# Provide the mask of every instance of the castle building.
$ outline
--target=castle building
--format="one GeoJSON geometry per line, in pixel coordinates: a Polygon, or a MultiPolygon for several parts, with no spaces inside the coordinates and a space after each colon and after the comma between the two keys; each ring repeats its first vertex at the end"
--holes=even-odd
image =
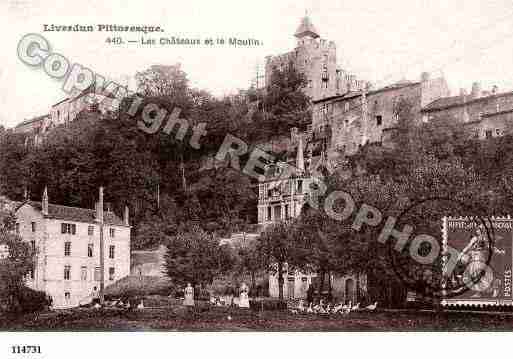
{"type": "Polygon", "coordinates": [[[377,89],[367,89],[349,92],[345,94],[319,100],[313,102],[312,128],[314,133],[323,133],[327,126],[331,133],[328,142],[328,155],[330,159],[340,154],[349,155],[356,153],[360,147],[368,143],[383,143],[388,141],[392,132],[396,128],[399,114],[402,108],[406,103],[411,106],[412,120],[419,122],[423,120],[422,109],[437,100],[449,96],[449,89],[446,81],[443,77],[431,79],[429,73],[422,73],[420,81],[403,81],[377,89]]]}
{"type": "Polygon", "coordinates": [[[14,133],[41,133],[45,132],[50,125],[51,121],[50,117],[47,113],[46,115],[38,116],[33,118],[27,119],[17,125],[14,129],[14,133]]]}
{"type": "Polygon", "coordinates": [[[101,113],[105,114],[115,111],[119,105],[119,101],[115,99],[115,96],[105,91],[96,91],[95,84],[93,84],[85,90],[70,97],[68,97],[51,106],[50,115],[51,120],[54,126],[70,123],[76,119],[80,112],[90,109],[95,106],[96,106],[101,113]]]}
{"type": "Polygon", "coordinates": [[[478,139],[483,139],[502,136],[508,133],[513,133],[513,92],[500,92],[495,85],[490,91],[482,91],[481,86],[478,82],[474,82],[470,94],[465,89],[461,89],[458,96],[447,97],[436,100],[426,106],[422,110],[422,114],[425,121],[429,121],[437,118],[461,123],[468,132],[470,137],[478,139]]]}
{"type": "Polygon", "coordinates": [[[271,78],[274,70],[282,70],[292,64],[296,70],[304,75],[308,83],[304,91],[313,100],[317,100],[357,90],[366,86],[366,82],[359,80],[355,76],[340,68],[337,64],[337,56],[335,43],[321,38],[318,31],[312,23],[309,17],[305,16],[302,20],[294,35],[297,40],[297,45],[295,49],[289,52],[279,55],[266,57],[265,72],[265,82],[267,87],[271,82],[271,78]]]}
{"type": "Polygon", "coordinates": [[[95,210],[57,205],[49,203],[46,189],[41,202],[26,201],[18,205],[15,213],[17,221],[15,227],[16,232],[36,250],[34,268],[26,282],[29,287],[46,292],[52,298],[54,308],[65,308],[78,306],[89,299],[94,287],[100,288],[101,273],[100,254],[100,228],[103,228],[104,240],[104,276],[106,286],[130,274],[130,230],[128,214],[128,208],[126,208],[123,220],[110,211],[103,211],[103,201],[100,194],[100,203],[95,210]]]}

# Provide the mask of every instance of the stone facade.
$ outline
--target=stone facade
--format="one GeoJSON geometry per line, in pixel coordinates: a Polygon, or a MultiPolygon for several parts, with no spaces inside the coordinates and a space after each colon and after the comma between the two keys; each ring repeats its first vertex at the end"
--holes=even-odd
{"type": "Polygon", "coordinates": [[[67,98],[53,105],[50,110],[50,117],[54,126],[70,123],[76,119],[80,112],[91,108],[92,106],[97,105],[100,112],[105,114],[116,110],[119,105],[119,101],[110,97],[113,95],[106,96],[105,94],[95,93],[91,90],[87,90],[73,97],[67,98]]]}
{"type": "Polygon", "coordinates": [[[507,92],[499,93],[497,88],[493,88],[490,92],[481,91],[479,83],[474,83],[471,91],[468,95],[464,89],[460,90],[460,95],[440,99],[429,104],[422,109],[422,113],[424,121],[429,121],[435,119],[440,119],[450,121],[456,121],[463,124],[468,131],[470,136],[474,138],[483,139],[489,137],[496,137],[511,132],[511,125],[513,106],[513,92],[507,92]]]}
{"type": "Polygon", "coordinates": [[[422,117],[421,113],[422,107],[436,99],[448,96],[449,91],[445,78],[430,79],[429,74],[423,73],[419,82],[404,81],[375,90],[353,91],[340,96],[314,101],[312,126],[314,132],[320,132],[325,127],[329,127],[331,134],[328,149],[328,155],[330,159],[337,154],[351,155],[358,151],[359,147],[369,143],[381,143],[389,130],[393,129],[397,125],[399,105],[405,101],[411,105],[415,121],[421,121],[422,117]]]}
{"type": "Polygon", "coordinates": [[[367,84],[363,81],[357,80],[356,76],[350,74],[346,71],[340,68],[337,64],[336,44],[332,41],[321,39],[316,29],[311,22],[307,15],[302,20],[295,34],[297,41],[297,45],[294,50],[280,55],[267,57],[265,67],[265,80],[266,86],[270,84],[273,71],[277,69],[283,69],[292,64],[297,71],[304,74],[308,83],[304,91],[313,101],[359,89],[367,84]]]}
{"type": "Polygon", "coordinates": [[[470,127],[474,137],[480,139],[484,139],[494,137],[499,137],[504,135],[513,133],[513,108],[511,109],[494,113],[483,114],[481,120],[476,122],[470,123],[467,125],[470,127]]]}
{"type": "MultiPolygon", "coordinates": [[[[36,250],[35,266],[32,274],[27,280],[27,285],[34,289],[44,291],[52,297],[54,308],[63,308],[77,306],[88,300],[94,287],[100,288],[100,227],[98,211],[50,204],[44,200],[41,202],[27,201],[19,205],[15,213],[17,219],[16,230],[24,240],[30,243],[36,250]]],[[[105,285],[110,284],[128,275],[130,271],[130,230],[127,213],[124,220],[119,219],[113,212],[104,212],[104,233],[104,270],[105,285]]]]}

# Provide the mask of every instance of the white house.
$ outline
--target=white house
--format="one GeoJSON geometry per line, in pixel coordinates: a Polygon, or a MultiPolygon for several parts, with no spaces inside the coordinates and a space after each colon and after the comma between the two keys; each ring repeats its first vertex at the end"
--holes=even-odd
{"type": "Polygon", "coordinates": [[[121,219],[112,212],[103,210],[103,205],[97,206],[97,210],[49,204],[46,188],[42,202],[26,201],[20,204],[15,211],[16,219],[16,231],[26,241],[30,242],[36,253],[34,271],[27,280],[27,285],[34,289],[44,291],[52,297],[54,308],[64,308],[77,306],[91,296],[94,286],[99,290],[101,277],[100,254],[100,228],[103,221],[104,245],[104,270],[105,286],[130,274],[130,228],[128,218],[128,208],[125,209],[124,219],[121,219]]]}

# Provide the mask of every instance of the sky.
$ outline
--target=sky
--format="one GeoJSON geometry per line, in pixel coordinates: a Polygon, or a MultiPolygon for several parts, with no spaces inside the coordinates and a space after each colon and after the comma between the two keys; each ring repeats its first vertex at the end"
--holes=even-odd
{"type": "MultiPolygon", "coordinates": [[[[79,63],[111,78],[130,76],[155,64],[181,64],[193,86],[207,90],[219,96],[249,87],[259,65],[262,72],[266,56],[292,51],[296,42],[293,35],[306,10],[322,38],[336,42],[338,61],[342,68],[380,86],[405,79],[418,80],[422,71],[432,72],[432,77],[445,76],[454,95],[463,87],[469,91],[473,81],[480,81],[484,90],[498,84],[500,91],[513,90],[513,3],[509,0],[468,1],[410,0],[371,1],[297,0],[217,1],[205,0],[146,0],[142,1],[110,0],[71,1],[67,0],[0,0],[0,29],[4,41],[0,59],[0,125],[11,127],[27,118],[48,113],[50,106],[65,98],[60,82],[50,78],[40,69],[29,68],[16,57],[17,42],[27,33],[40,33],[49,41],[53,50],[64,55],[73,63],[79,63]],[[174,46],[112,45],[106,43],[107,36],[115,33],[43,32],[43,24],[69,25],[80,24],[159,25],[166,31],[153,37],[211,38],[228,37],[248,38],[260,40],[264,45],[251,47],[207,46],[178,47],[174,46]]],[[[139,35],[129,35],[137,40],[139,35]]]]}

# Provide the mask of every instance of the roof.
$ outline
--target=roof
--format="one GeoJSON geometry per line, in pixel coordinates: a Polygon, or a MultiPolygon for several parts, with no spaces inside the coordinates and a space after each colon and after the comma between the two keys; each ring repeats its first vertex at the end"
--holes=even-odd
{"type": "MultiPolygon", "coordinates": [[[[383,87],[375,90],[370,90],[366,92],[367,97],[368,96],[376,94],[387,91],[396,90],[412,86],[420,85],[420,82],[415,82],[402,80],[402,81],[389,85],[383,87]]],[[[363,91],[351,91],[341,95],[337,95],[325,98],[319,100],[311,101],[315,104],[335,100],[345,100],[361,96],[363,91]]]]}
{"type": "Polygon", "coordinates": [[[317,29],[314,26],[311,22],[308,16],[306,16],[302,18],[301,22],[294,35],[295,36],[299,38],[305,36],[310,36],[314,38],[318,38],[319,36],[317,29]]]}
{"type": "Polygon", "coordinates": [[[462,106],[487,100],[493,98],[498,98],[508,96],[512,96],[513,92],[504,92],[506,93],[496,94],[474,98],[470,95],[463,95],[447,97],[441,98],[432,102],[423,108],[422,110],[427,112],[432,111],[436,111],[462,106]]]}
{"type": "MultiPolygon", "coordinates": [[[[70,207],[61,205],[49,204],[48,209],[48,214],[47,218],[65,220],[87,223],[96,223],[96,211],[92,209],[88,209],[76,207],[70,207]]],[[[119,218],[114,212],[104,211],[104,223],[109,225],[126,226],[121,218],[119,218]]],[[[42,211],[42,206],[41,202],[31,201],[25,201],[20,204],[16,210],[25,204],[28,204],[37,210],[42,211]]]]}
{"type": "Polygon", "coordinates": [[[53,105],[51,106],[54,107],[70,99],[68,97],[62,100],[57,103],[56,103],[53,105]]]}
{"type": "Polygon", "coordinates": [[[29,119],[25,120],[17,125],[16,124],[16,128],[17,128],[34,123],[34,122],[41,121],[50,116],[47,114],[45,115],[39,116],[29,119]]]}

